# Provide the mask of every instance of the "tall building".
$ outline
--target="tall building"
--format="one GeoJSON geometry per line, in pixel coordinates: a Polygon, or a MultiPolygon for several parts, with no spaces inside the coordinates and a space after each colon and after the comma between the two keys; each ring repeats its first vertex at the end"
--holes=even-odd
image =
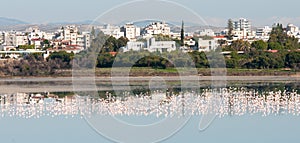
{"type": "Polygon", "coordinates": [[[134,24],[127,24],[121,28],[121,32],[124,32],[126,39],[127,37],[130,41],[134,41],[136,38],[136,37],[140,36],[140,28],[135,26],[134,24]]]}
{"type": "Polygon", "coordinates": [[[4,33],[4,45],[9,46],[15,46],[16,44],[16,36],[15,32],[8,32],[4,33]]]}
{"type": "Polygon", "coordinates": [[[250,21],[244,18],[240,18],[239,20],[233,21],[233,27],[235,31],[246,31],[247,33],[251,33],[251,25],[250,21]]]}
{"type": "Polygon", "coordinates": [[[0,44],[1,46],[4,42],[4,32],[0,32],[0,44]]]}
{"type": "Polygon", "coordinates": [[[249,37],[253,37],[253,34],[251,29],[251,25],[250,21],[244,18],[239,18],[241,19],[235,20],[232,21],[233,29],[232,34],[233,32],[233,40],[242,39],[248,39],[249,37]]]}

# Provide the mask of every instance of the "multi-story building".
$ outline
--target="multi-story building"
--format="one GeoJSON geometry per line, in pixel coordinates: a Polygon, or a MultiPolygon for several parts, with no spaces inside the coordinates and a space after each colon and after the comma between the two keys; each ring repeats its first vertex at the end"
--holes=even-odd
{"type": "Polygon", "coordinates": [[[156,22],[152,23],[146,27],[143,31],[143,33],[145,36],[150,35],[160,35],[158,34],[166,35],[170,36],[171,34],[171,28],[164,22],[156,22]]]}
{"type": "Polygon", "coordinates": [[[17,47],[21,45],[28,45],[29,43],[28,37],[26,35],[19,33],[21,34],[17,34],[16,36],[16,40],[15,44],[17,44],[15,46],[17,47]]]}
{"type": "Polygon", "coordinates": [[[240,18],[239,20],[233,21],[233,26],[234,30],[238,31],[242,31],[251,32],[251,25],[250,21],[244,18],[240,18]]]}
{"type": "Polygon", "coordinates": [[[5,32],[4,35],[4,44],[2,45],[9,46],[15,46],[16,44],[16,32],[5,32]]]}
{"type": "Polygon", "coordinates": [[[90,47],[90,33],[88,32],[82,32],[82,34],[78,35],[77,34],[76,44],[77,46],[84,47],[84,49],[86,49],[90,47]]]}
{"type": "Polygon", "coordinates": [[[253,36],[253,34],[251,28],[252,28],[251,25],[250,21],[244,18],[240,18],[239,20],[232,21],[233,23],[233,33],[236,39],[248,39],[248,36],[253,36]]]}
{"type": "Polygon", "coordinates": [[[198,42],[199,50],[200,52],[205,51],[209,51],[216,50],[218,46],[218,42],[214,39],[208,40],[204,40],[200,38],[198,42]]]}
{"type": "Polygon", "coordinates": [[[254,38],[261,40],[268,41],[270,37],[270,34],[272,30],[273,29],[268,26],[266,26],[262,28],[257,28],[256,31],[256,37],[254,38]]]}
{"type": "Polygon", "coordinates": [[[1,46],[4,42],[4,32],[0,32],[0,44],[1,46]]]}
{"type": "Polygon", "coordinates": [[[57,44],[54,45],[59,46],[65,47],[71,45],[71,46],[75,46],[82,47],[82,49],[86,49],[90,47],[90,33],[88,32],[84,32],[80,33],[77,26],[73,25],[68,26],[64,27],[63,27],[59,30],[56,33],[56,40],[61,41],[61,44],[57,45],[57,44]],[[67,45],[63,44],[66,43],[67,43],[67,45]],[[66,46],[63,46],[64,45],[66,46]]]}
{"type": "Polygon", "coordinates": [[[131,41],[137,40],[136,39],[136,37],[140,36],[140,32],[141,32],[140,28],[135,26],[134,24],[127,24],[121,28],[121,32],[124,32],[126,38],[127,38],[131,41]]]}
{"type": "Polygon", "coordinates": [[[36,39],[40,39],[44,38],[45,32],[43,32],[38,28],[40,27],[35,26],[33,27],[29,27],[31,28],[26,29],[26,33],[28,33],[28,38],[29,40],[36,39]]]}
{"type": "Polygon", "coordinates": [[[293,24],[288,24],[286,29],[288,33],[289,32],[294,33],[298,33],[299,31],[299,27],[298,27],[293,24]]]}
{"type": "Polygon", "coordinates": [[[99,29],[106,35],[107,35],[115,37],[117,39],[122,38],[120,37],[125,37],[125,32],[121,32],[121,31],[120,27],[116,26],[113,26],[109,24],[105,25],[99,29]]]}

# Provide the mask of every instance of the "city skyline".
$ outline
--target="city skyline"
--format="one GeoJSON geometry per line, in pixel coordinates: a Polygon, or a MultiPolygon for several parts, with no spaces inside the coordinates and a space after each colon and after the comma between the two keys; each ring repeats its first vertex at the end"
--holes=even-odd
{"type": "MultiPolygon", "coordinates": [[[[158,1],[137,1],[126,0],[104,1],[87,0],[85,3],[73,2],[53,0],[46,4],[43,2],[35,0],[24,1],[16,0],[11,1],[6,1],[2,3],[2,7],[0,11],[2,13],[1,17],[11,18],[21,20],[33,24],[43,24],[61,22],[76,22],[90,20],[95,20],[100,15],[113,9],[118,9],[121,5],[126,7],[133,3],[152,3],[159,2],[168,4],[173,3],[186,9],[190,12],[193,12],[197,15],[201,16],[207,25],[218,26],[226,26],[227,20],[230,18],[241,18],[241,17],[249,19],[253,25],[258,26],[271,25],[274,23],[281,23],[285,25],[289,23],[293,23],[296,25],[300,25],[300,16],[296,11],[298,1],[292,0],[288,0],[283,3],[276,3],[270,0],[260,1],[245,2],[241,4],[242,2],[236,0],[220,1],[213,0],[209,1],[205,0],[200,2],[195,0],[179,1],[180,0],[158,1]],[[21,13],[21,9],[23,9],[21,13]]],[[[192,23],[194,18],[190,17],[186,17],[185,21],[192,23]]],[[[170,15],[177,11],[171,9],[167,16],[171,17],[170,15]]],[[[144,15],[148,10],[144,10],[145,13],[139,11],[140,15],[144,15]]],[[[125,16],[123,14],[124,19],[132,17],[131,15],[125,16]]],[[[148,5],[143,8],[142,4],[141,9],[147,9],[148,5]]],[[[183,12],[182,16],[186,16],[187,14],[183,12]]],[[[138,12],[132,10],[134,14],[138,12]]],[[[149,11],[154,11],[153,9],[149,9],[149,11]]]]}

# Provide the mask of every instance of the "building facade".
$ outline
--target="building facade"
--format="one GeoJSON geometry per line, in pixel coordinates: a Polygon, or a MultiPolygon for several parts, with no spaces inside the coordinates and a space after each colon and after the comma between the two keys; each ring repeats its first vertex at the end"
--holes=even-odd
{"type": "Polygon", "coordinates": [[[201,38],[200,37],[198,43],[199,47],[199,51],[202,52],[212,51],[217,49],[218,47],[218,42],[214,39],[208,40],[204,40],[201,38]]]}
{"type": "Polygon", "coordinates": [[[171,34],[171,28],[164,22],[156,22],[152,23],[146,27],[143,31],[143,33],[145,36],[150,35],[160,35],[158,34],[166,35],[170,36],[171,34]]]}
{"type": "Polygon", "coordinates": [[[145,42],[128,42],[126,46],[126,47],[121,48],[123,49],[123,52],[134,51],[142,51],[157,52],[161,52],[159,53],[166,52],[171,52],[176,50],[176,42],[174,41],[156,41],[155,38],[150,38],[145,42]]]}
{"type": "Polygon", "coordinates": [[[141,30],[138,26],[137,28],[134,24],[127,24],[121,28],[121,32],[124,32],[125,37],[129,39],[127,40],[134,41],[135,41],[137,37],[141,35],[140,32],[141,34],[141,30]]]}

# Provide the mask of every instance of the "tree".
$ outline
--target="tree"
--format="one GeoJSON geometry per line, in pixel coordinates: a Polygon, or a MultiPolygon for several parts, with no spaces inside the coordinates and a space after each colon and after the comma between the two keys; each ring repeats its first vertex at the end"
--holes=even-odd
{"type": "Polygon", "coordinates": [[[258,40],[260,41],[254,41],[251,45],[251,47],[256,49],[257,50],[267,50],[268,46],[268,43],[267,43],[262,40],[258,40]]]}
{"type": "Polygon", "coordinates": [[[298,39],[294,37],[289,36],[285,31],[282,25],[283,24],[278,24],[272,29],[268,43],[268,47],[269,49],[278,50],[294,50],[299,48],[300,46],[299,42],[298,44],[298,39]]]}
{"type": "Polygon", "coordinates": [[[161,34],[157,34],[159,35],[154,35],[155,40],[158,41],[172,41],[173,40],[170,36],[161,34]]]}
{"type": "Polygon", "coordinates": [[[62,64],[59,66],[62,68],[70,68],[71,66],[71,62],[74,57],[74,53],[68,53],[65,51],[61,51],[59,52],[55,52],[51,54],[48,58],[48,61],[54,60],[55,61],[62,61],[58,64],[62,64]]]}
{"type": "Polygon", "coordinates": [[[93,40],[94,39],[96,35],[95,29],[93,25],[91,32],[91,36],[93,40]]]}
{"type": "Polygon", "coordinates": [[[239,66],[240,57],[239,56],[237,52],[235,51],[234,51],[230,54],[230,58],[227,58],[226,61],[226,67],[229,68],[238,68],[239,66]]]}
{"type": "Polygon", "coordinates": [[[127,38],[121,37],[118,39],[114,38],[116,37],[110,36],[106,39],[104,46],[104,50],[100,52],[118,52],[120,48],[126,46],[128,41],[130,41],[127,38]]]}
{"type": "Polygon", "coordinates": [[[184,46],[184,41],[185,37],[184,32],[184,22],[182,21],[181,34],[181,46],[184,46]]]}
{"type": "Polygon", "coordinates": [[[300,52],[294,52],[287,54],[285,60],[285,65],[290,68],[299,69],[300,67],[300,52]]]}
{"type": "Polygon", "coordinates": [[[232,40],[233,38],[233,29],[234,29],[232,20],[230,18],[228,21],[228,26],[227,24],[228,31],[227,36],[229,40],[232,40]]]}
{"type": "Polygon", "coordinates": [[[234,42],[230,45],[231,49],[234,49],[236,51],[242,51],[249,52],[250,50],[250,43],[247,41],[239,40],[235,40],[237,41],[232,41],[234,42]]]}

